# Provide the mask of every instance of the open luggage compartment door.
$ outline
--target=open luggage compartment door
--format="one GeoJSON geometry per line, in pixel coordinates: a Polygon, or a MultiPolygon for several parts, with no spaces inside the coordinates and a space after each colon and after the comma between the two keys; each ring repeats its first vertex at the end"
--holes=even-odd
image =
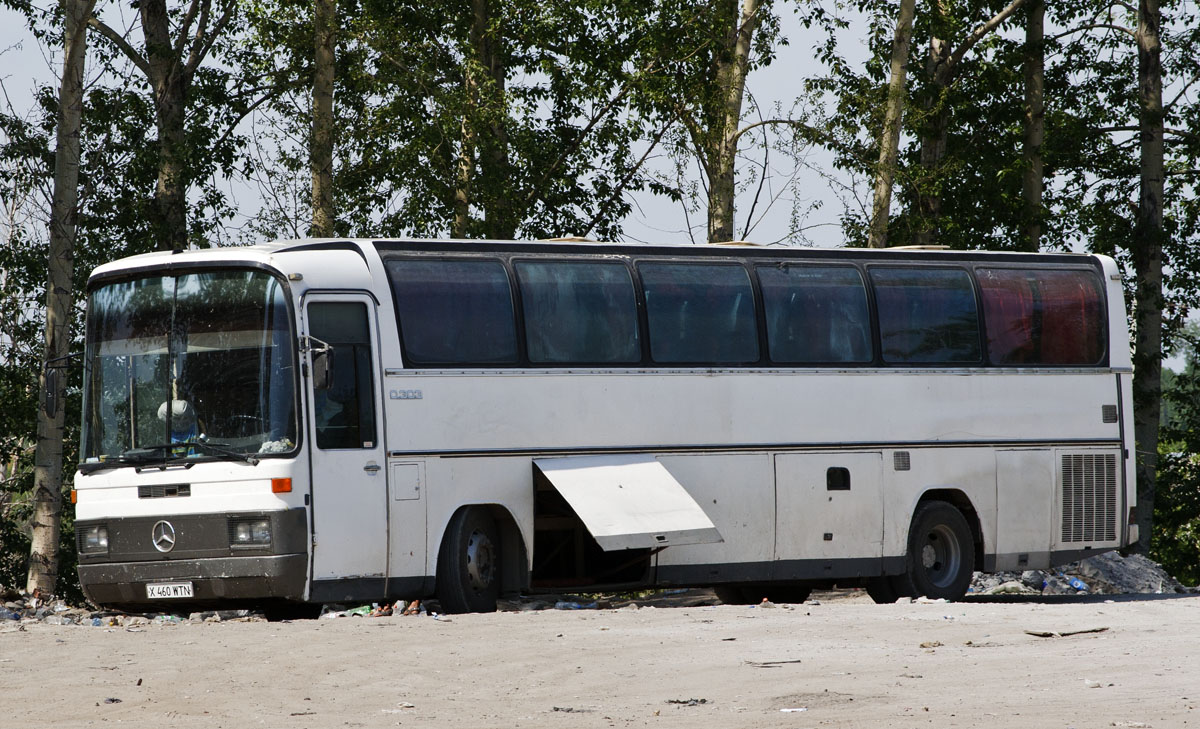
{"type": "Polygon", "coordinates": [[[613,455],[535,459],[534,464],[568,503],[604,551],[653,548],[677,545],[718,543],[724,540],[703,510],[663,465],[652,456],[634,455],[613,455]]]}

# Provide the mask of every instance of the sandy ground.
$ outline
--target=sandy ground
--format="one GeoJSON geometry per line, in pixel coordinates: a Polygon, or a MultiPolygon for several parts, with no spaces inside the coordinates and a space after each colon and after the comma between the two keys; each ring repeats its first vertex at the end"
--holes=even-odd
{"type": "Polygon", "coordinates": [[[817,595],[820,604],[764,607],[710,606],[571,611],[557,610],[431,617],[347,618],[280,623],[236,622],[108,628],[35,624],[0,626],[0,727],[68,727],[101,726],[238,728],[411,727],[1056,727],[1180,727],[1200,725],[1200,596],[1092,601],[873,605],[866,598],[817,595]],[[1108,630],[1061,637],[1034,637],[1025,630],[1064,632],[1098,628],[1108,630]]]}

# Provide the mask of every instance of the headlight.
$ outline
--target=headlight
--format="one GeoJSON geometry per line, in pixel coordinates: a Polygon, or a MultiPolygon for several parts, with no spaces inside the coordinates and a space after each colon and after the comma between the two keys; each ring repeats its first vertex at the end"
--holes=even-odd
{"type": "Polygon", "coordinates": [[[109,547],[107,529],[105,525],[91,525],[83,528],[80,533],[79,544],[79,548],[81,552],[88,553],[107,552],[109,547]]]}
{"type": "Polygon", "coordinates": [[[257,519],[249,520],[244,519],[230,522],[230,540],[231,546],[259,546],[271,544],[270,520],[266,519],[257,519]]]}

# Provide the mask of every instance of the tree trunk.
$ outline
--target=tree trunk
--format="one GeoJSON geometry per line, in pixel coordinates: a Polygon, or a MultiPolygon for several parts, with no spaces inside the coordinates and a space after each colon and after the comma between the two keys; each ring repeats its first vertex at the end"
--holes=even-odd
{"type": "Polygon", "coordinates": [[[1044,172],[1043,148],[1044,134],[1044,28],[1045,0],[1029,0],[1024,53],[1025,99],[1024,111],[1023,176],[1023,210],[1020,249],[1034,253],[1039,250],[1042,233],[1044,172]]]}
{"type": "Polygon", "coordinates": [[[1134,413],[1137,462],[1139,539],[1137,551],[1147,553],[1150,547],[1157,467],[1161,403],[1163,246],[1164,236],[1162,208],[1164,187],[1164,144],[1160,26],[1161,18],[1158,0],[1140,0],[1137,35],[1139,61],[1140,193],[1137,220],[1134,228],[1132,258],[1137,279],[1135,288],[1134,413]]]}
{"type": "MultiPolygon", "coordinates": [[[[81,151],[80,134],[83,101],[87,22],[93,11],[95,0],[64,0],[64,55],[57,124],[54,190],[51,212],[44,351],[47,364],[60,365],[69,351],[71,315],[73,307],[73,253],[76,231],[79,168],[81,151]]],[[[52,396],[56,407],[48,413],[44,400],[38,410],[34,474],[34,513],[32,521],[32,539],[26,590],[53,593],[56,587],[62,501],[63,443],[64,409],[63,405],[64,377],[55,377],[52,396]]],[[[47,384],[46,368],[39,381],[40,392],[45,393],[47,384]]]]}
{"type": "Polygon", "coordinates": [[[489,133],[486,139],[476,136],[475,141],[483,155],[481,159],[488,165],[484,178],[489,181],[489,193],[485,198],[484,214],[485,234],[492,239],[510,239],[516,235],[517,221],[508,183],[512,177],[510,168],[506,86],[507,67],[501,46],[502,39],[498,29],[491,27],[495,19],[491,14],[488,0],[472,0],[473,16],[472,40],[475,45],[478,63],[486,79],[479,96],[478,120],[486,119],[488,123],[479,125],[489,133]]]}
{"type": "MultiPolygon", "coordinates": [[[[922,173],[918,183],[917,196],[918,219],[913,241],[915,245],[933,245],[937,243],[939,220],[941,213],[940,176],[938,170],[946,154],[949,110],[947,104],[946,94],[954,68],[951,59],[949,43],[944,39],[931,37],[926,67],[932,84],[932,92],[924,104],[930,120],[920,143],[920,167],[922,173]]],[[[941,1],[933,2],[934,11],[940,18],[945,12],[941,1]]]]}
{"type": "MultiPolygon", "coordinates": [[[[465,113],[461,123],[461,138],[456,161],[456,174],[453,206],[454,214],[451,230],[451,238],[468,238],[471,183],[474,172],[475,139],[473,124],[465,113]]],[[[472,108],[476,107],[478,98],[473,79],[469,70],[466,79],[468,102],[472,108]]]]}
{"type": "Polygon", "coordinates": [[[334,235],[333,182],[333,158],[334,138],[333,101],[334,88],[336,29],[337,25],[336,0],[316,0],[314,15],[314,65],[312,138],[310,153],[310,165],[312,176],[312,235],[316,237],[330,237],[334,235]]]}
{"type": "MultiPolygon", "coordinates": [[[[917,228],[913,241],[918,245],[937,245],[942,205],[941,187],[942,183],[940,168],[946,154],[949,123],[949,109],[946,96],[962,59],[971,48],[995,29],[1024,4],[1025,0],[1012,0],[1007,6],[989,20],[975,28],[965,40],[952,50],[948,42],[937,37],[931,38],[930,52],[927,67],[933,89],[926,106],[930,113],[931,120],[921,141],[920,162],[922,174],[918,181],[917,198],[918,217],[917,228]]],[[[935,0],[933,8],[939,20],[945,15],[944,0],[935,0]]]]}
{"type": "Polygon", "coordinates": [[[482,235],[494,239],[506,239],[515,237],[519,213],[514,205],[510,182],[512,178],[507,121],[506,81],[507,67],[500,45],[501,41],[487,0],[472,0],[468,50],[464,64],[464,90],[466,99],[461,124],[461,137],[456,162],[451,236],[461,238],[471,235],[470,207],[474,204],[483,211],[482,235]]]}
{"type": "Polygon", "coordinates": [[[888,225],[894,176],[898,160],[898,151],[905,97],[907,65],[910,50],[912,25],[915,12],[915,0],[901,0],[893,44],[885,119],[880,138],[880,153],[874,189],[874,195],[868,240],[868,247],[882,248],[887,246],[888,225]]]}
{"type": "Polygon", "coordinates": [[[719,121],[720,127],[712,137],[714,147],[708,155],[711,161],[709,169],[708,243],[728,242],[733,239],[736,156],[746,77],[748,73],[753,36],[759,21],[759,0],[742,0],[736,23],[727,39],[725,53],[718,62],[716,76],[717,87],[723,96],[722,113],[719,121]]]}
{"type": "Polygon", "coordinates": [[[160,158],[155,200],[157,217],[155,224],[156,247],[160,250],[184,250],[188,244],[186,197],[188,178],[186,166],[184,118],[189,81],[182,62],[171,41],[170,22],[165,0],[142,0],[140,7],[150,85],[155,98],[156,124],[159,141],[160,158]]]}

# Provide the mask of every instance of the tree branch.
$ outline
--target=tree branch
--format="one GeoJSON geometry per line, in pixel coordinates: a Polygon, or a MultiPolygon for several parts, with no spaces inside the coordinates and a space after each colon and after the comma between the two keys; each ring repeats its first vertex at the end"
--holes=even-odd
{"type": "Polygon", "coordinates": [[[228,2],[221,16],[211,30],[203,34],[198,31],[188,60],[185,69],[189,76],[193,74],[209,53],[226,26],[232,18],[237,7],[236,3],[228,2]]]}
{"type": "Polygon", "coordinates": [[[211,145],[210,149],[216,149],[226,141],[233,133],[240,122],[252,113],[260,106],[276,96],[278,93],[278,87],[269,89],[270,93],[265,94],[251,104],[234,120],[230,124],[224,133],[211,145]]]}
{"type": "Polygon", "coordinates": [[[148,77],[152,76],[148,61],[142,56],[118,33],[102,21],[93,16],[88,19],[88,25],[94,29],[111,42],[136,66],[148,77]]]}
{"type": "Polygon", "coordinates": [[[1165,113],[1169,114],[1171,110],[1179,100],[1190,88],[1193,84],[1200,80],[1200,76],[1192,76],[1175,97],[1168,103],[1164,106],[1165,113]]]}
{"type": "Polygon", "coordinates": [[[645,161],[657,146],[668,129],[668,125],[664,124],[655,137],[646,151],[632,168],[625,175],[604,204],[598,210],[585,229],[580,235],[585,238],[599,222],[605,210],[610,205],[623,193],[625,188],[636,172],[640,170],[645,161]]]}
{"type": "MultiPolygon", "coordinates": [[[[632,85],[633,77],[625,81],[619,91],[594,114],[587,125],[578,133],[570,146],[562,150],[553,163],[545,169],[542,176],[526,197],[522,207],[526,210],[541,192],[546,182],[570,154],[576,151],[599,122],[608,115],[629,92],[632,85]]],[[[634,78],[652,70],[656,63],[652,59],[642,70],[635,74],[634,78]]]]}
{"type": "MultiPolygon", "coordinates": [[[[1164,127],[1162,133],[1193,140],[1200,139],[1200,135],[1196,133],[1184,130],[1164,127]]],[[[1141,126],[1114,126],[1096,128],[1095,131],[1101,133],[1124,132],[1136,132],[1141,130],[1141,126]]]]}
{"type": "Polygon", "coordinates": [[[204,15],[201,20],[201,27],[206,21],[207,9],[209,4],[208,0],[205,1],[202,9],[201,6],[201,0],[192,0],[180,25],[179,34],[173,50],[175,58],[181,58],[186,40],[190,33],[190,28],[196,17],[198,11],[203,10],[204,15]]]}
{"type": "Polygon", "coordinates": [[[1047,42],[1052,42],[1072,34],[1095,29],[1106,29],[1113,30],[1127,34],[1131,38],[1136,39],[1136,34],[1133,30],[1118,25],[1106,23],[1096,23],[1081,26],[1047,38],[1047,42]]]}
{"type": "Polygon", "coordinates": [[[1025,0],[1013,0],[1010,4],[986,22],[977,27],[967,39],[952,53],[947,65],[951,70],[955,68],[968,51],[988,34],[998,26],[1024,4],[1025,0]]]}
{"type": "MultiPolygon", "coordinates": [[[[750,208],[746,215],[745,225],[742,233],[739,237],[739,240],[747,240],[752,226],[753,216],[759,201],[768,176],[769,168],[769,157],[770,147],[764,133],[764,157],[762,165],[762,171],[759,178],[757,188],[751,203],[750,208]]],[[[755,108],[759,113],[760,121],[762,121],[761,108],[755,104],[755,108]]],[[[735,140],[741,136],[741,129],[734,136],[735,140]]],[[[736,140],[734,144],[736,150],[736,140]]]]}

